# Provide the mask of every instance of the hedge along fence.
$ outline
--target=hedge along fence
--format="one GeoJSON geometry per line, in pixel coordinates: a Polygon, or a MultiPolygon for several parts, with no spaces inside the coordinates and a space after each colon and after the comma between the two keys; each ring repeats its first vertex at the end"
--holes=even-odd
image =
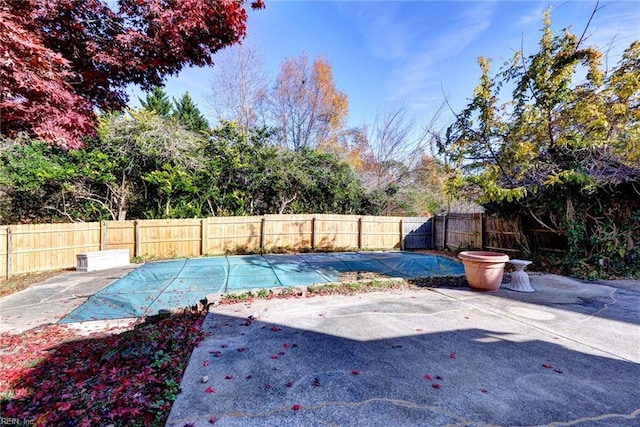
{"type": "MultiPolygon", "coordinates": [[[[13,225],[0,228],[0,278],[19,274],[76,267],[76,254],[109,249],[129,249],[131,256],[167,258],[236,253],[270,252],[283,248],[293,250],[375,250],[402,249],[406,235],[412,232],[411,227],[403,227],[404,218],[368,216],[318,214],[314,215],[273,215],[246,217],[219,217],[193,219],[111,221],[84,223],[13,225]]],[[[415,223],[426,223],[430,218],[407,218],[415,223]]]]}

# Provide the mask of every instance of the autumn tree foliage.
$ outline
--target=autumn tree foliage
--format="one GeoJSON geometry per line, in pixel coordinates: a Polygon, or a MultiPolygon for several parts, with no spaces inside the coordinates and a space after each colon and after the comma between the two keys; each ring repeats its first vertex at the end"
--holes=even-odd
{"type": "MultiPolygon", "coordinates": [[[[0,107],[2,114],[2,134],[12,137],[23,131],[61,147],[81,147],[83,135],[93,135],[96,122],[94,108],[110,111],[123,109],[128,100],[124,90],[128,84],[140,85],[145,90],[161,85],[165,76],[178,73],[184,66],[203,66],[212,64],[212,54],[226,46],[239,42],[245,35],[247,14],[242,0],[211,1],[207,0],[118,0],[117,4],[103,0],[62,0],[58,1],[32,0],[18,1],[0,0],[0,77],[3,83],[0,107]]],[[[264,7],[263,0],[255,0],[250,7],[259,9],[264,7]]]]}
{"type": "Polygon", "coordinates": [[[271,100],[271,109],[275,125],[278,130],[278,139],[281,145],[296,150],[320,147],[337,139],[340,130],[344,128],[348,112],[348,98],[346,94],[338,90],[334,81],[332,68],[328,60],[321,58],[315,58],[311,64],[307,55],[304,54],[297,58],[288,58],[281,64],[281,68],[277,77],[271,100]]]}
{"type": "Polygon", "coordinates": [[[640,258],[640,170],[639,155],[640,43],[634,41],[625,51],[619,64],[608,74],[601,70],[602,53],[595,47],[584,45],[582,39],[566,30],[559,34],[552,32],[550,16],[546,13],[538,52],[528,56],[520,52],[496,75],[492,75],[489,60],[480,57],[482,76],[470,103],[448,130],[447,143],[441,147],[451,162],[449,188],[476,194],[489,212],[513,213],[565,239],[568,247],[566,263],[570,268],[583,268],[585,260],[595,266],[600,258],[607,258],[620,273],[630,266],[637,266],[640,258]],[[509,84],[514,88],[511,99],[500,104],[501,90],[509,84]]]}

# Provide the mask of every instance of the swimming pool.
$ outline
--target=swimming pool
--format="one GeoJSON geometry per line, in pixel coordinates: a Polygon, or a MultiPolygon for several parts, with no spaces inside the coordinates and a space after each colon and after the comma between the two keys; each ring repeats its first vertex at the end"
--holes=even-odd
{"type": "Polygon", "coordinates": [[[340,281],[340,274],[351,272],[370,272],[394,278],[412,279],[424,277],[464,275],[463,264],[449,258],[435,255],[406,252],[345,252],[339,253],[282,254],[206,257],[145,263],[122,278],[93,295],[82,305],[60,321],[62,323],[140,317],[157,314],[159,310],[193,305],[210,294],[222,294],[234,291],[281,287],[303,286],[340,281]]]}

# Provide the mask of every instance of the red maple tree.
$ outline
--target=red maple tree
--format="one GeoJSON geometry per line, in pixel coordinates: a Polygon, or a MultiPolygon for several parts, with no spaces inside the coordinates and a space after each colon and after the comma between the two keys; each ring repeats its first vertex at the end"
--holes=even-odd
{"type": "MultiPolygon", "coordinates": [[[[129,84],[140,85],[144,91],[162,83],[166,75],[175,75],[186,66],[212,65],[212,54],[224,47],[240,42],[246,33],[247,14],[244,0],[118,0],[117,6],[104,0],[28,0],[22,1],[0,0],[0,81],[2,89],[0,101],[0,132],[4,135],[13,136],[22,131],[59,146],[74,148],[82,146],[82,137],[93,134],[95,127],[95,108],[110,111],[124,109],[128,100],[125,89],[129,84]]],[[[264,1],[256,0],[250,6],[255,9],[265,8],[264,1]]]]}

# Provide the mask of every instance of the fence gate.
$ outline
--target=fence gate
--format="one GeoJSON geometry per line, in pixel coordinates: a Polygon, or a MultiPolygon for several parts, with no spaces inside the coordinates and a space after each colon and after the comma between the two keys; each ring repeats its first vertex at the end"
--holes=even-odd
{"type": "Polygon", "coordinates": [[[403,228],[402,233],[404,242],[404,249],[429,249],[433,248],[432,237],[432,228],[433,222],[431,218],[421,217],[412,217],[408,218],[406,216],[403,220],[403,228]]]}

